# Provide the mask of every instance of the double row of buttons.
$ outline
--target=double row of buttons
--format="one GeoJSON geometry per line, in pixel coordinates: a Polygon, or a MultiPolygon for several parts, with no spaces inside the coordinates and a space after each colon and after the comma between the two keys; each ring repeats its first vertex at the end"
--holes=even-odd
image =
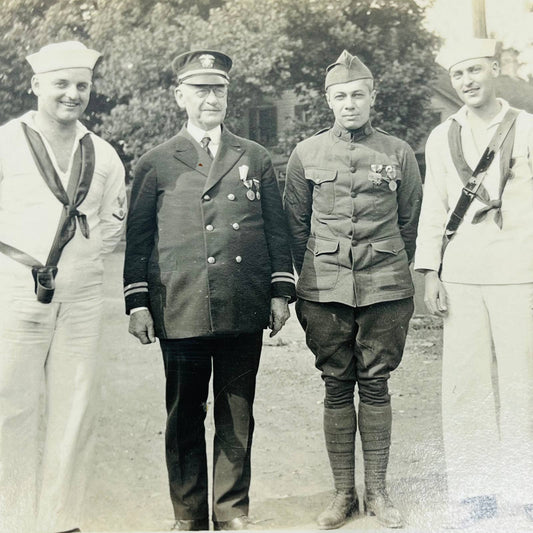
{"type": "MultiPolygon", "coordinates": [[[[233,193],[229,193],[227,196],[228,200],[233,201],[237,198],[236,197],[233,193]]],[[[206,193],[203,197],[203,201],[207,201],[211,200],[211,196],[207,194],[206,193]]]]}
{"type": "MultiPolygon", "coordinates": [[[[211,256],[207,258],[207,262],[210,264],[215,264],[216,262],[216,261],[215,257],[211,256]]],[[[235,262],[240,263],[242,262],[242,257],[240,256],[236,256],[235,258],[235,262]]]]}
{"type": "MultiPolygon", "coordinates": [[[[231,226],[234,230],[238,230],[240,229],[240,225],[236,222],[234,223],[232,223],[231,226]]],[[[214,226],[210,224],[209,224],[204,228],[209,232],[214,231],[214,226]]]]}

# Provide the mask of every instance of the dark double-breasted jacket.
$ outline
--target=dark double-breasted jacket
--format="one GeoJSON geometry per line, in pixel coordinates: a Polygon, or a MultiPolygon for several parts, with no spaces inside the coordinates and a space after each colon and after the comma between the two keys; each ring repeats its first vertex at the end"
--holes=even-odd
{"type": "Polygon", "coordinates": [[[287,227],[274,170],[268,152],[258,144],[233,134],[223,127],[219,149],[213,161],[184,127],[176,136],[145,154],[135,168],[128,221],[124,276],[126,311],[142,306],[148,307],[153,317],[158,338],[172,339],[253,332],[268,326],[271,297],[284,296],[294,300],[294,285],[287,227]]]}

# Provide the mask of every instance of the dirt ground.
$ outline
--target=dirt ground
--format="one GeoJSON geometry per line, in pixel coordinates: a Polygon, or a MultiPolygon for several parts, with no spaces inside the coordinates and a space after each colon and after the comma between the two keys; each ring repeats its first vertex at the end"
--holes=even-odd
{"type": "MultiPolygon", "coordinates": [[[[87,511],[82,531],[104,532],[125,531],[168,531],[174,521],[168,492],[164,456],[164,377],[160,351],[158,345],[142,346],[127,333],[127,319],[124,314],[121,286],[122,255],[119,250],[107,260],[106,311],[102,342],[102,387],[95,460],[87,495],[87,511]]],[[[322,433],[323,384],[313,365],[313,357],[306,347],[301,329],[294,315],[275,339],[266,338],[258,380],[255,407],[256,426],[252,456],[251,517],[258,527],[273,530],[315,530],[314,520],[330,497],[332,485],[322,433]]],[[[431,532],[440,530],[446,490],[440,420],[441,325],[437,320],[426,317],[415,317],[412,321],[403,361],[390,381],[393,411],[393,439],[388,477],[391,496],[404,514],[407,524],[404,531],[431,532]]],[[[533,530],[522,518],[504,516],[467,531],[513,532],[533,530]]],[[[361,516],[349,522],[343,529],[370,531],[388,531],[379,527],[374,518],[361,516]]],[[[357,487],[362,496],[362,469],[360,459],[357,464],[357,487]]],[[[208,415],[206,434],[209,447],[213,434],[212,421],[208,415]]]]}

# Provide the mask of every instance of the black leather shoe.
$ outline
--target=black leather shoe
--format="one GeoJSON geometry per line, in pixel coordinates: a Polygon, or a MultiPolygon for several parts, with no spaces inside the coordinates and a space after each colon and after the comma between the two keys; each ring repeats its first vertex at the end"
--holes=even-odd
{"type": "Polygon", "coordinates": [[[81,533],[81,530],[79,528],[76,528],[65,531],[59,532],[60,533],[81,533]]]}
{"type": "Polygon", "coordinates": [[[335,529],[340,527],[351,517],[358,514],[359,510],[359,504],[355,491],[351,490],[349,491],[336,491],[332,500],[324,511],[317,517],[317,524],[320,529],[335,529]]]}
{"type": "Polygon", "coordinates": [[[402,528],[404,525],[402,517],[398,509],[393,504],[388,494],[384,489],[374,494],[366,493],[364,497],[364,510],[366,515],[371,516],[375,516],[380,524],[389,528],[402,528]]]}
{"type": "Polygon", "coordinates": [[[171,530],[174,531],[209,531],[209,521],[207,517],[203,519],[195,519],[191,520],[181,519],[177,519],[171,530]]]}
{"type": "Polygon", "coordinates": [[[252,523],[246,515],[243,515],[232,519],[228,521],[213,521],[214,530],[240,530],[251,529],[252,523]]]}
{"type": "Polygon", "coordinates": [[[529,520],[533,522],[533,504],[527,504],[525,505],[524,506],[524,511],[527,518],[529,520]]]}
{"type": "Polygon", "coordinates": [[[447,521],[445,521],[444,526],[447,529],[464,529],[472,526],[483,520],[494,518],[497,513],[497,502],[495,497],[491,496],[480,496],[467,498],[461,501],[459,505],[456,505],[448,511],[449,515],[447,521]]]}

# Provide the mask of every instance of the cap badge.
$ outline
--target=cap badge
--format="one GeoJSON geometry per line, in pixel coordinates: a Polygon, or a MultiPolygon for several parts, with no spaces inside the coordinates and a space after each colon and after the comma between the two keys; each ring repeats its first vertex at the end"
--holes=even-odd
{"type": "Polygon", "coordinates": [[[203,68],[209,69],[214,67],[215,57],[212,55],[208,54],[204,54],[200,56],[199,55],[199,60],[203,68]]]}

